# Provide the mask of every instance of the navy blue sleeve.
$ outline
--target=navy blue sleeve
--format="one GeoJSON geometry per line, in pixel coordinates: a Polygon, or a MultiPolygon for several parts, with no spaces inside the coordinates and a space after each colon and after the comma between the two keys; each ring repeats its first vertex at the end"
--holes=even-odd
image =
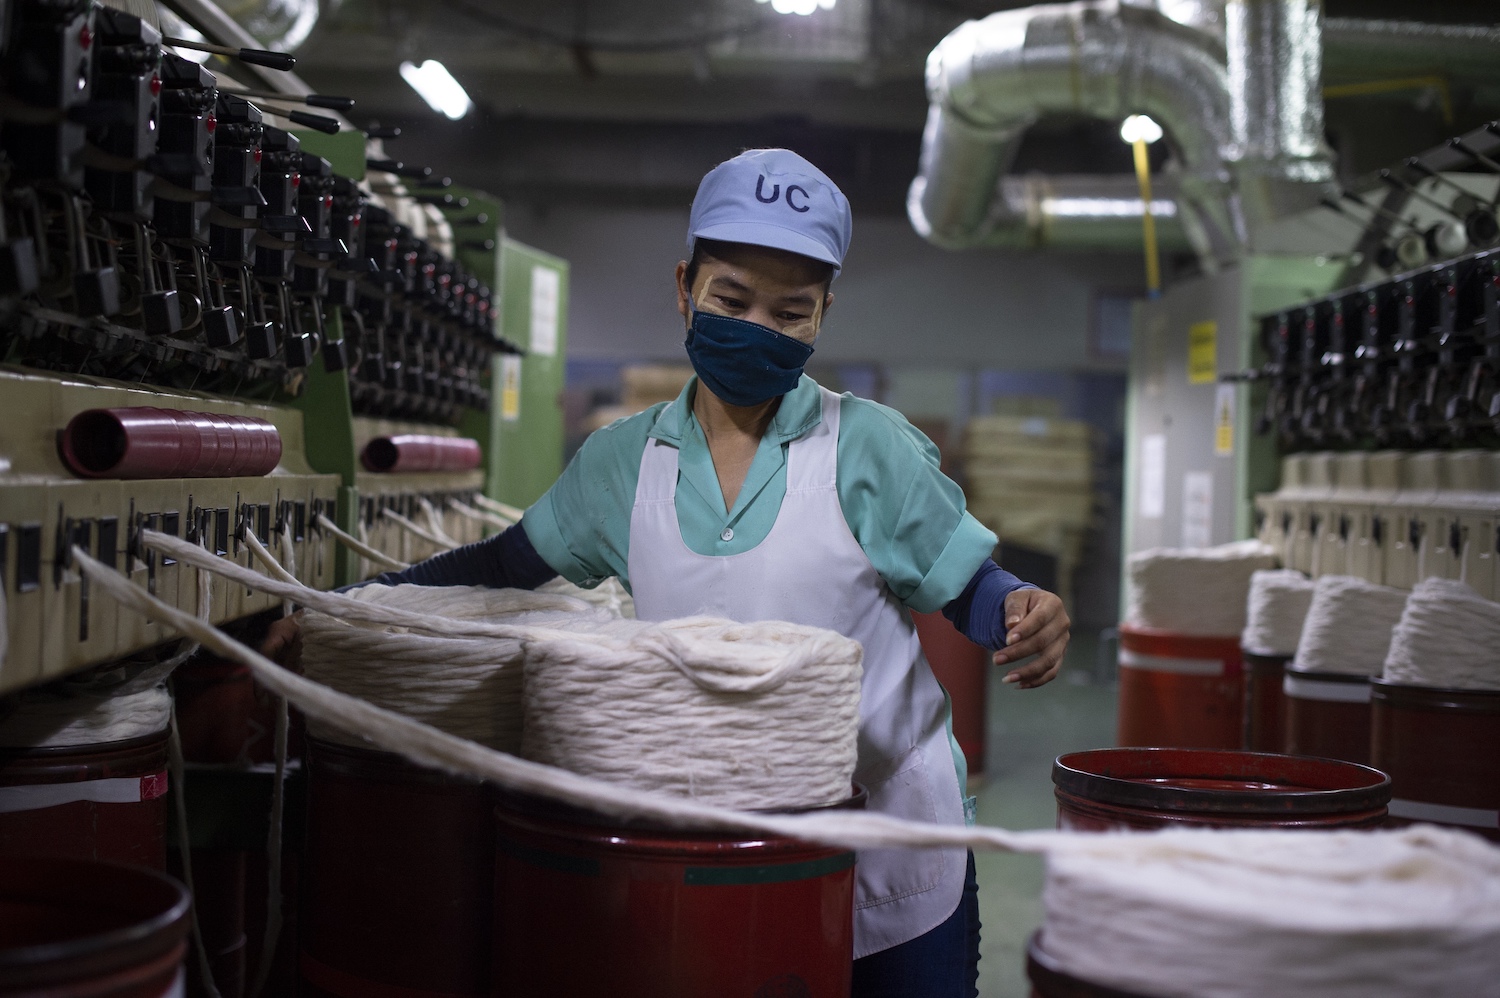
{"type": "Polygon", "coordinates": [[[558,573],[539,555],[519,523],[489,538],[432,557],[401,571],[384,573],[369,581],[386,585],[412,584],[426,586],[481,586],[496,588],[534,589],[556,577],[558,573]]]}
{"type": "Polygon", "coordinates": [[[1003,570],[991,559],[986,559],[958,597],[943,607],[943,615],[971,641],[993,651],[1004,647],[1007,630],[1004,617],[1005,601],[1009,594],[1018,589],[1036,587],[1003,570]]]}

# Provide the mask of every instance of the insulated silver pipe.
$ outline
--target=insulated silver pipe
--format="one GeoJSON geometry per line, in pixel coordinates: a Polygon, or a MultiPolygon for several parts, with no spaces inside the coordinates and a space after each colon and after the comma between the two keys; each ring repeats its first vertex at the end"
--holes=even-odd
{"type": "Polygon", "coordinates": [[[1001,12],[961,26],[941,42],[928,59],[927,84],[930,103],[919,172],[908,193],[908,212],[915,229],[931,242],[955,248],[989,242],[996,229],[1026,226],[1026,218],[1007,210],[1005,199],[996,197],[999,179],[1010,166],[1025,129],[1045,113],[1072,112],[1119,120],[1129,113],[1148,113],[1164,126],[1184,165],[1183,187],[1222,189],[1228,179],[1223,157],[1232,140],[1224,54],[1212,37],[1177,24],[1157,12],[1106,0],[1085,1],[1001,12]]]}
{"type": "Polygon", "coordinates": [[[1234,142],[1228,157],[1234,164],[1239,194],[1245,214],[1253,219],[1273,218],[1315,205],[1333,178],[1331,152],[1325,143],[1321,75],[1321,3],[1317,0],[1231,0],[1226,7],[1225,33],[1229,94],[1234,142]]]}

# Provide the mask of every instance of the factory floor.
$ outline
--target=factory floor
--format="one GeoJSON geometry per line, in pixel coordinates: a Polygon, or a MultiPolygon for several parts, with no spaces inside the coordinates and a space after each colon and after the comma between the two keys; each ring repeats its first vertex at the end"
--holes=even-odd
{"type": "MultiPolygon", "coordinates": [[[[1062,674],[1051,685],[1025,692],[991,682],[984,781],[977,789],[979,823],[1015,829],[1047,828],[1055,825],[1055,806],[1050,775],[1051,762],[1058,754],[1068,751],[1107,746],[1114,744],[1116,691],[1112,684],[1093,682],[1100,645],[1096,635],[1074,633],[1062,674]]],[[[1025,978],[1025,943],[1042,921],[1040,895],[1043,879],[1042,859],[1034,856],[981,853],[976,855],[982,929],[979,993],[982,998],[1026,998],[1030,990],[1025,978]]]]}

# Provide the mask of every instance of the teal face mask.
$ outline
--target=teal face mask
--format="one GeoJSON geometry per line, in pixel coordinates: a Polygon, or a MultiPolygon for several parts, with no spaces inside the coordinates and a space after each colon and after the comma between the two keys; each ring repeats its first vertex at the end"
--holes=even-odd
{"type": "Polygon", "coordinates": [[[744,407],[755,406],[790,392],[796,385],[813,350],[812,346],[754,322],[700,311],[689,302],[692,317],[686,340],[687,353],[697,375],[713,394],[727,403],[744,407]]]}

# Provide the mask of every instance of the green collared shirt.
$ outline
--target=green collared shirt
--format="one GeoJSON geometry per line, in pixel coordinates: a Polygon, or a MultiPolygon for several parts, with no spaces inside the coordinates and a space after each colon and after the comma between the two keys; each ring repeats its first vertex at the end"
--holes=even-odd
{"type": "MultiPolygon", "coordinates": [[[[587,587],[613,575],[630,588],[628,563],[631,518],[641,459],[647,440],[653,437],[679,448],[679,478],[675,505],[682,537],[688,549],[705,556],[740,554],[756,546],[770,533],[786,492],[787,446],[822,421],[818,384],[805,375],[783,399],[759,445],[733,509],[726,508],[706,439],[691,410],[697,379],[690,380],[674,403],[663,403],[592,433],[550,490],[526,511],[523,522],[528,539],[549,566],[574,583],[587,587]]],[[[846,523],[876,570],[899,600],[917,612],[934,612],[959,595],[995,546],[997,537],[966,512],[962,490],[940,471],[937,448],[894,409],[847,394],[841,398],[837,491],[846,523]]]]}

